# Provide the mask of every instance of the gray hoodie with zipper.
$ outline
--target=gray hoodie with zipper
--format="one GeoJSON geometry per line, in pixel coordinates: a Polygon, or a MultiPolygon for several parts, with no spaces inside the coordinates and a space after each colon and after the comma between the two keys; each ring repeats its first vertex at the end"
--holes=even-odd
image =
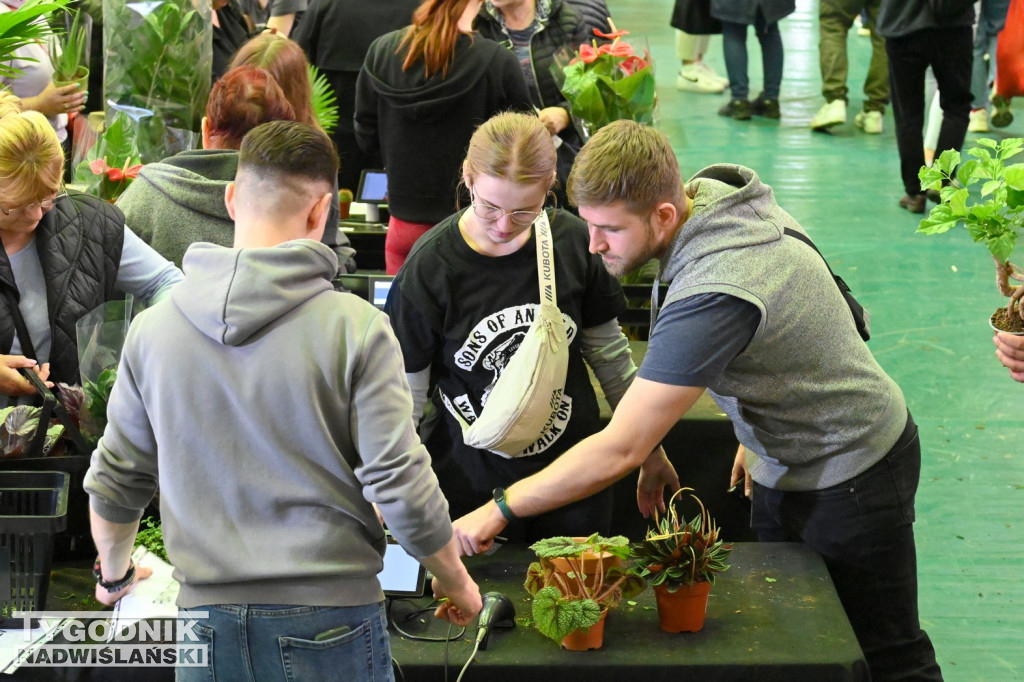
{"type": "Polygon", "coordinates": [[[761,182],[755,172],[742,166],[719,164],[700,171],[687,182],[687,194],[695,200],[691,215],[677,232],[662,262],[661,279],[669,284],[664,306],[684,297],[707,293],[724,293],[747,301],[761,310],[761,320],[751,342],[707,389],[733,422],[737,437],[758,459],[749,465],[753,479],[765,486],[785,490],[817,490],[847,481],[882,459],[899,438],[907,422],[907,409],[900,387],[882,370],[857,332],[852,315],[820,255],[806,244],[783,233],[785,228],[803,232],[797,221],[776,203],[772,189],[761,182]]]}
{"type": "Polygon", "coordinates": [[[108,409],[108,424],[84,481],[97,513],[113,523],[135,522],[159,485],[165,545],[181,588],[178,606],[243,603],[349,606],[373,603],[383,598],[376,574],[381,570],[386,538],[371,504],[376,502],[394,537],[416,558],[433,554],[447,543],[452,533],[447,507],[411,419],[412,403],[399,347],[385,315],[352,294],[333,292],[329,280],[338,263],[330,248],[311,240],[295,240],[272,248],[233,249],[197,243],[184,258],[185,279],[166,300],[140,314],[130,328],[108,409]]]}

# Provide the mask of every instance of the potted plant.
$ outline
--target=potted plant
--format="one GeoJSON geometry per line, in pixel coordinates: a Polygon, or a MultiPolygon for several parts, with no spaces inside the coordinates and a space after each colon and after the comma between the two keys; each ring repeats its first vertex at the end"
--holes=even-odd
{"type": "Polygon", "coordinates": [[[54,73],[52,79],[55,86],[60,87],[77,82],[83,92],[87,89],[89,72],[88,65],[92,18],[82,11],[74,11],[65,17],[66,30],[61,34],[57,34],[55,43],[59,49],[53,50],[53,59],[54,73]]]}
{"type": "Polygon", "coordinates": [[[920,175],[922,189],[940,191],[940,203],[932,209],[928,218],[922,220],[917,231],[924,234],[938,234],[963,224],[974,241],[985,244],[995,262],[998,288],[1002,295],[1009,297],[1009,304],[998,309],[991,317],[991,325],[997,330],[1020,334],[1024,333],[1024,314],[1020,302],[1024,294],[1024,285],[1010,285],[1010,280],[1024,283],[1024,272],[1010,261],[1018,235],[1024,232],[1024,163],[1009,164],[1005,163],[1024,149],[1024,138],[1010,138],[999,141],[983,138],[967,153],[975,158],[961,164],[961,154],[953,149],[943,152],[933,166],[921,168],[920,175]],[[972,194],[969,188],[980,183],[980,194],[972,194]]]}
{"type": "Polygon", "coordinates": [[[543,634],[570,650],[582,651],[602,647],[604,621],[608,610],[643,591],[645,583],[633,568],[622,566],[622,560],[629,555],[629,540],[622,536],[607,538],[595,534],[587,538],[553,537],[536,542],[531,547],[539,561],[531,562],[524,587],[533,597],[532,613],[535,627],[543,634]]]}
{"type": "Polygon", "coordinates": [[[14,79],[24,74],[23,70],[14,66],[13,62],[16,51],[27,45],[42,41],[52,34],[49,24],[38,19],[66,6],[68,0],[55,0],[51,2],[44,0],[29,0],[13,11],[0,14],[0,77],[7,79],[14,79]]]}
{"type": "Polygon", "coordinates": [[[307,69],[311,85],[311,106],[315,117],[319,125],[328,136],[332,135],[339,121],[339,109],[336,96],[332,87],[326,76],[318,71],[314,65],[309,64],[307,69]]]}
{"type": "Polygon", "coordinates": [[[341,188],[338,193],[339,201],[339,218],[343,220],[349,218],[351,205],[354,197],[352,191],[349,189],[341,188]]]}
{"type": "Polygon", "coordinates": [[[696,632],[703,627],[709,591],[715,581],[716,574],[729,568],[725,562],[732,548],[721,540],[719,528],[703,504],[690,488],[681,488],[670,499],[666,516],[660,516],[655,511],[654,526],[649,529],[644,540],[631,546],[631,555],[638,566],[640,575],[653,587],[656,597],[661,630],[671,632],[696,632]],[[701,512],[688,522],[676,507],[681,494],[686,493],[697,503],[701,512]]]}

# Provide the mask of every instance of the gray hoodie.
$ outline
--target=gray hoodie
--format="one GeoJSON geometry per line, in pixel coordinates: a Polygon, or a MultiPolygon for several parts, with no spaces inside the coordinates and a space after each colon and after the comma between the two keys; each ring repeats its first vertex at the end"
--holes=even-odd
{"type": "Polygon", "coordinates": [[[846,481],[879,461],[897,441],[907,421],[907,408],[900,388],[881,368],[857,333],[853,318],[822,258],[806,244],[783,234],[785,228],[803,232],[794,218],[777,205],[771,188],[761,182],[754,171],[740,166],[721,164],[704,169],[687,182],[687,192],[694,200],[693,213],[677,232],[662,263],[661,277],[669,283],[665,305],[684,297],[705,293],[726,293],[754,304],[761,312],[761,321],[749,345],[728,365],[722,377],[708,388],[713,398],[732,419],[738,440],[759,458],[751,467],[752,478],[765,486],[787,490],[817,490],[846,481]]]}
{"type": "Polygon", "coordinates": [[[377,503],[393,535],[414,557],[437,552],[452,536],[447,507],[411,419],[412,403],[399,347],[385,315],[354,295],[334,292],[328,280],[337,265],[331,249],[311,240],[297,240],[267,249],[231,249],[199,243],[184,258],[185,279],[167,299],[141,314],[131,326],[108,409],[109,424],[92,459],[85,486],[99,515],[119,524],[136,520],[159,484],[165,544],[181,587],[178,604],[185,607],[225,603],[303,604],[345,606],[373,603],[383,598],[376,576],[382,565],[384,532],[370,503],[377,503]]]}

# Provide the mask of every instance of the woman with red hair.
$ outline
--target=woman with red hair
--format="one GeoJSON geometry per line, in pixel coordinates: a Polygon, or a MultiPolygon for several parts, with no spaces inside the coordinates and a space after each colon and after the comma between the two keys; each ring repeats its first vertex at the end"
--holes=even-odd
{"type": "Polygon", "coordinates": [[[371,46],[357,80],[355,116],[355,135],[361,147],[371,155],[380,155],[388,177],[388,206],[391,213],[385,246],[387,273],[396,274],[416,239],[456,209],[462,159],[475,128],[499,112],[511,109],[532,111],[526,83],[516,57],[499,44],[474,34],[471,26],[483,0],[426,0],[414,12],[412,26],[380,36],[371,46]]]}
{"type": "MultiPolygon", "coordinates": [[[[143,167],[136,179],[120,197],[117,204],[128,218],[134,231],[157,251],[180,266],[184,253],[192,243],[202,241],[231,247],[234,239],[234,224],[226,209],[224,198],[226,185],[234,180],[238,161],[238,150],[246,133],[260,124],[277,120],[296,120],[296,111],[279,83],[269,71],[252,66],[239,66],[228,71],[212,88],[202,123],[203,149],[186,151],[143,167]]],[[[346,259],[355,252],[347,247],[346,259]]]]}

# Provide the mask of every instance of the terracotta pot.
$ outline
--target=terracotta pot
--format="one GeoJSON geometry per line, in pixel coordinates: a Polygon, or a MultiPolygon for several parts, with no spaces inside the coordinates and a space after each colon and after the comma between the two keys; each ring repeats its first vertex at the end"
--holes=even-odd
{"type": "Polygon", "coordinates": [[[350,212],[351,202],[339,202],[339,219],[343,220],[350,218],[350,212]]]}
{"type": "Polygon", "coordinates": [[[592,649],[600,649],[603,645],[603,634],[605,621],[608,612],[606,608],[602,613],[598,622],[589,628],[576,630],[565,637],[562,641],[562,646],[566,649],[572,651],[586,651],[592,649]]]}
{"type": "MultiPolygon", "coordinates": [[[[594,588],[598,582],[598,570],[599,566],[606,570],[611,567],[621,565],[621,559],[607,552],[603,552],[599,555],[591,552],[585,552],[581,561],[576,564],[582,566],[582,570],[585,575],[584,581],[588,588],[594,588]]],[[[562,558],[554,558],[550,560],[555,570],[566,576],[572,569],[569,560],[562,558]]],[[[569,587],[568,591],[570,596],[581,596],[579,588],[574,579],[565,578],[569,587]]],[[[586,538],[575,538],[580,541],[586,538]]]]}
{"type": "Polygon", "coordinates": [[[684,632],[695,632],[701,630],[704,624],[708,597],[711,587],[710,582],[700,582],[693,585],[681,585],[675,592],[671,592],[665,583],[654,587],[658,611],[660,628],[665,631],[673,633],[684,632]]]}

